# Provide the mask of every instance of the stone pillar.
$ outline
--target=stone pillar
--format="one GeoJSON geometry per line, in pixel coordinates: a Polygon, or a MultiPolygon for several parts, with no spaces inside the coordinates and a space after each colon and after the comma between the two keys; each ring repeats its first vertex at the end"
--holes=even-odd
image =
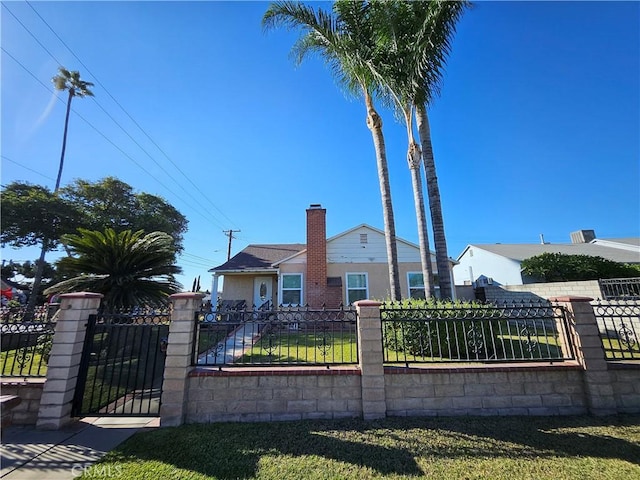
{"type": "Polygon", "coordinates": [[[597,323],[592,306],[589,302],[594,299],[588,297],[567,296],[551,298],[548,300],[566,307],[568,316],[568,333],[573,343],[576,359],[584,369],[583,377],[589,412],[595,415],[608,415],[617,413],[616,403],[603,345],[600,337],[597,323]]]}
{"type": "Polygon", "coordinates": [[[43,388],[36,425],[39,429],[59,429],[71,421],[71,410],[84,343],[87,323],[89,315],[97,313],[103,294],[80,292],[60,295],[60,308],[52,342],[52,346],[48,363],[46,381],[43,388]]]}
{"type": "Polygon", "coordinates": [[[363,419],[370,420],[384,418],[386,414],[386,404],[381,323],[380,312],[381,303],[368,300],[363,300],[355,303],[358,314],[358,346],[359,364],[361,372],[363,419]]]}
{"type": "Polygon", "coordinates": [[[204,295],[199,293],[186,292],[172,295],[170,299],[172,305],[165,364],[160,413],[160,426],[177,426],[183,424],[186,412],[188,383],[188,373],[193,369],[192,362],[196,322],[195,317],[196,312],[200,310],[204,295]]]}

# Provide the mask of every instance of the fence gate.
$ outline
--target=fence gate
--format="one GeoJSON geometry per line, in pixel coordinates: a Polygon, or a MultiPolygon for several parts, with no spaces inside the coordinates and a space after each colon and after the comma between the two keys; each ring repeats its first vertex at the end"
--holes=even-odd
{"type": "Polygon", "coordinates": [[[129,416],[159,416],[164,368],[166,344],[169,330],[169,313],[152,310],[138,310],[125,313],[101,313],[89,317],[71,415],[73,416],[100,415],[129,416]]]}

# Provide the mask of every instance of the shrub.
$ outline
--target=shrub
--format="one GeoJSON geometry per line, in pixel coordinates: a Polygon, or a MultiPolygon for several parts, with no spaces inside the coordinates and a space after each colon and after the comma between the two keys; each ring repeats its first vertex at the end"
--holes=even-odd
{"type": "Polygon", "coordinates": [[[473,302],[429,300],[411,300],[385,304],[383,316],[384,322],[383,334],[386,349],[417,357],[437,357],[454,360],[485,360],[501,354],[501,341],[498,336],[501,315],[499,310],[492,306],[473,302]]]}

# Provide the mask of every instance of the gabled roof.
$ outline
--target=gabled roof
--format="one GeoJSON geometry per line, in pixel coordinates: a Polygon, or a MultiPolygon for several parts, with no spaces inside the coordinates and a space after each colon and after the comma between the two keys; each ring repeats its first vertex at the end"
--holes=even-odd
{"type": "Polygon", "coordinates": [[[634,251],[630,250],[605,246],[593,243],[582,243],[578,244],[476,244],[468,245],[458,259],[458,260],[471,248],[477,248],[520,262],[528,258],[545,253],[557,253],[573,255],[582,255],[599,256],[606,259],[622,263],[640,263],[640,248],[634,251]]]}
{"type": "Polygon", "coordinates": [[[306,244],[265,244],[253,245],[248,246],[225,263],[209,270],[211,272],[250,271],[275,271],[273,264],[285,258],[289,257],[306,248],[306,244]]]}
{"type": "MultiPolygon", "coordinates": [[[[328,244],[333,241],[349,234],[361,228],[366,228],[374,232],[383,236],[386,235],[384,231],[363,223],[331,237],[327,239],[326,243],[328,244]]],[[[289,260],[299,255],[306,253],[306,246],[304,249],[291,255],[291,256],[284,258],[274,263],[279,264],[289,260]]],[[[396,241],[403,243],[413,248],[419,249],[420,247],[415,244],[396,236],[396,241]]],[[[430,251],[431,255],[435,255],[435,253],[430,251]]],[[[456,262],[454,260],[450,259],[452,262],[456,262]]]]}

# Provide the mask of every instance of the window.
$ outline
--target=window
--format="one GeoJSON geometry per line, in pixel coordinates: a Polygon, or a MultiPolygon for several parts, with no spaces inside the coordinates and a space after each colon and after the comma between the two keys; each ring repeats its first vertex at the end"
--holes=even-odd
{"type": "MultiPolygon", "coordinates": [[[[413,299],[425,299],[425,292],[424,277],[421,272],[408,272],[407,274],[409,291],[409,297],[413,299]]],[[[438,274],[433,274],[433,282],[435,294],[436,298],[440,298],[440,294],[439,279],[438,274]]]]}
{"type": "Polygon", "coordinates": [[[302,274],[282,274],[282,288],[281,303],[284,305],[302,305],[302,274]]]}
{"type": "Polygon", "coordinates": [[[408,275],[409,297],[413,299],[425,299],[425,295],[424,278],[423,274],[418,272],[409,272],[408,275]]]}
{"type": "Polygon", "coordinates": [[[367,273],[346,273],[347,283],[347,296],[348,304],[351,304],[359,300],[368,299],[368,282],[367,273]]]}

